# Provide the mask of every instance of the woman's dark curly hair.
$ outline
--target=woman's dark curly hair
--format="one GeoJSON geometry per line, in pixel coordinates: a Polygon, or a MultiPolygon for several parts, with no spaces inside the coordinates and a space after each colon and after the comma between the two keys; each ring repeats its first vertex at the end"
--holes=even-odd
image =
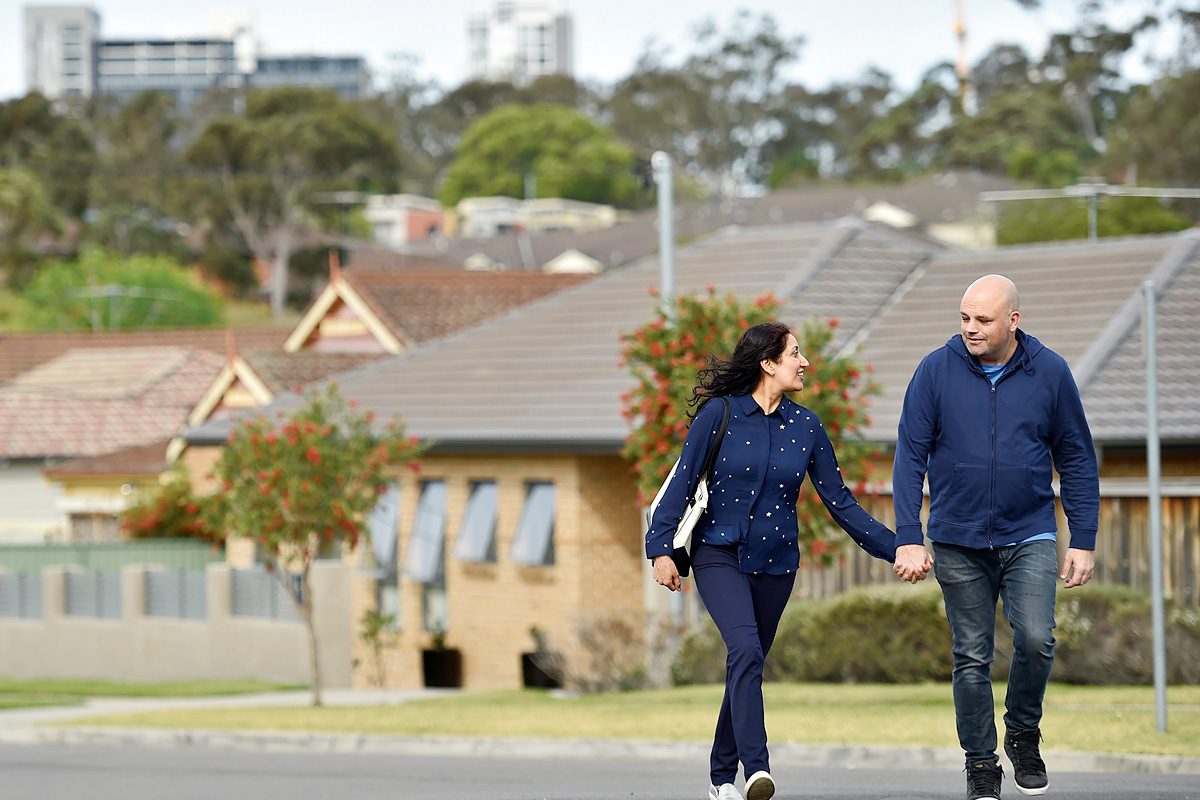
{"type": "Polygon", "coordinates": [[[783,323],[771,322],[752,326],[742,334],[731,357],[726,360],[709,354],[707,367],[698,373],[699,381],[688,404],[696,408],[688,414],[693,418],[709,399],[722,396],[748,394],[757,387],[761,378],[761,361],[765,359],[776,361],[782,356],[791,329],[783,323]]]}

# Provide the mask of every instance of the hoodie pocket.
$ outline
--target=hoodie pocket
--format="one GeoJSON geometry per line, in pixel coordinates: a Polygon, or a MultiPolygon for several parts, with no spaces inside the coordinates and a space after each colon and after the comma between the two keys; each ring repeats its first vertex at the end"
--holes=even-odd
{"type": "Polygon", "coordinates": [[[975,526],[986,525],[988,511],[990,490],[989,481],[989,467],[980,465],[956,464],[952,481],[945,502],[940,504],[938,516],[943,521],[958,525],[975,526]]]}
{"type": "Polygon", "coordinates": [[[995,492],[996,500],[995,524],[1000,528],[1020,521],[1037,509],[1039,501],[1033,485],[1032,473],[1028,465],[998,467],[997,471],[995,492]]]}

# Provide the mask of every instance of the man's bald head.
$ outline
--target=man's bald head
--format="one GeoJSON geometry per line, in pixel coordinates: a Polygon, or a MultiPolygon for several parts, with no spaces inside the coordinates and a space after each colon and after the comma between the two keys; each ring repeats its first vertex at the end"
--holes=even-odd
{"type": "Polygon", "coordinates": [[[1015,284],[1005,276],[990,273],[973,282],[965,292],[960,305],[960,312],[962,325],[961,336],[969,352],[978,358],[981,363],[993,365],[1006,363],[1016,349],[1016,332],[1020,318],[1018,293],[1015,284]]]}
{"type": "Polygon", "coordinates": [[[964,295],[964,301],[970,296],[976,297],[981,301],[998,301],[1002,303],[1005,311],[1019,311],[1020,298],[1015,283],[1007,277],[997,274],[989,274],[976,279],[967,289],[964,295]]]}

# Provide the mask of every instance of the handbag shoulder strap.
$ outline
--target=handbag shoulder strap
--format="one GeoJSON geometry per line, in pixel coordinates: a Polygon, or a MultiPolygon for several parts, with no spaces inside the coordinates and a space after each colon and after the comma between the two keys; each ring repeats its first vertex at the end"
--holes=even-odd
{"type": "Polygon", "coordinates": [[[730,406],[726,397],[722,396],[718,398],[724,406],[724,411],[722,420],[716,431],[716,440],[709,449],[701,473],[707,482],[711,483],[717,457],[719,453],[727,430],[730,417],[730,406]]]}

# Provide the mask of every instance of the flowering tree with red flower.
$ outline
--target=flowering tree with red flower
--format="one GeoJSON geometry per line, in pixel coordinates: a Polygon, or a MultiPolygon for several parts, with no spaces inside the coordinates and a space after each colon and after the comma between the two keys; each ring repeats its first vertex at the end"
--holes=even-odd
{"type": "MultiPolygon", "coordinates": [[[[636,330],[622,335],[624,361],[632,373],[637,385],[623,396],[623,416],[632,425],[622,454],[635,466],[640,502],[647,506],[677,459],[690,422],[688,403],[710,353],[727,359],[743,332],[752,325],[775,320],[782,304],[768,293],[750,301],[731,294],[719,296],[710,284],[704,294],[682,295],[676,298],[670,317],[661,306],[653,319],[636,330]]],[[[859,429],[868,423],[869,397],[881,391],[870,377],[870,368],[848,357],[836,357],[831,344],[838,319],[823,321],[813,318],[794,331],[801,351],[808,361],[805,390],[792,398],[818,415],[835,447],[844,478],[857,495],[868,493],[878,451],[859,437],[859,429]]],[[[802,562],[830,564],[845,537],[834,525],[807,481],[799,494],[797,514],[802,562]]]]}
{"type": "Polygon", "coordinates": [[[186,472],[178,471],[171,474],[167,481],[148,490],[139,491],[135,498],[136,502],[122,513],[120,519],[121,531],[133,538],[198,538],[212,541],[213,537],[204,517],[204,507],[208,501],[207,497],[195,495],[186,472]]]}
{"type": "Polygon", "coordinates": [[[322,547],[343,542],[356,548],[364,531],[366,517],[389,487],[398,468],[418,469],[423,445],[415,438],[406,436],[403,424],[396,418],[379,434],[375,429],[373,412],[362,412],[331,383],[324,390],[308,392],[305,404],[287,418],[258,416],[236,425],[211,473],[218,486],[208,505],[206,519],[217,539],[238,536],[253,539],[268,568],[285,585],[306,628],[310,647],[313,705],[321,706],[321,676],[312,610],[311,567],[322,547]],[[293,592],[287,575],[298,576],[299,592],[293,592]]]}

